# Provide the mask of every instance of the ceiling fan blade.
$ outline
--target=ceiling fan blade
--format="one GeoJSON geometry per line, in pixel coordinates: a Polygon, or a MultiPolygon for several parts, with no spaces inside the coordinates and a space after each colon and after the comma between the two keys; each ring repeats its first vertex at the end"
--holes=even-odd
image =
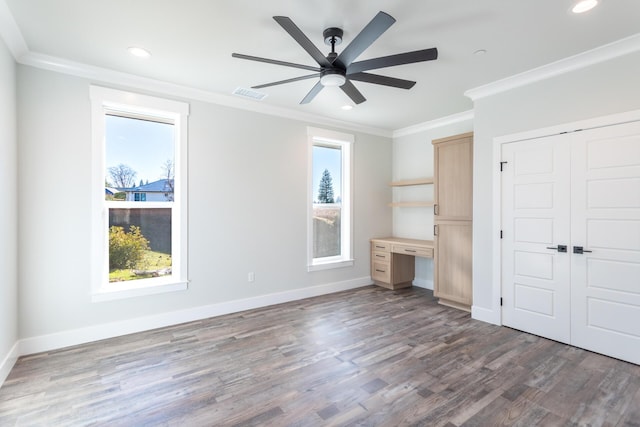
{"type": "Polygon", "coordinates": [[[277,85],[289,83],[308,79],[320,77],[320,76],[319,72],[315,74],[297,77],[279,81],[263,84],[255,86],[252,86],[253,89],[258,89],[277,85]]]}
{"type": "Polygon", "coordinates": [[[297,68],[306,70],[311,71],[319,72],[322,70],[318,67],[315,67],[299,64],[259,57],[247,55],[236,53],[232,53],[232,57],[236,58],[249,60],[267,63],[272,64],[285,66],[297,68]]]}
{"type": "Polygon", "coordinates": [[[301,104],[307,104],[311,102],[315,97],[324,87],[320,82],[319,80],[305,97],[304,97],[300,103],[301,104]]]}
{"type": "Polygon", "coordinates": [[[411,81],[369,73],[355,73],[348,76],[349,79],[359,81],[376,84],[405,89],[411,89],[416,83],[415,81],[411,81]]]}
{"type": "Polygon", "coordinates": [[[377,14],[340,54],[334,62],[336,64],[346,68],[381,35],[395,22],[395,19],[382,11],[377,14]]]}
{"type": "Polygon", "coordinates": [[[273,18],[308,54],[321,66],[330,66],[331,64],[322,53],[294,23],[290,18],[283,16],[274,16],[273,18]]]}
{"type": "Polygon", "coordinates": [[[347,80],[340,88],[342,89],[344,93],[348,95],[355,104],[359,104],[367,100],[350,81],[351,80],[347,80]]]}
{"type": "Polygon", "coordinates": [[[429,48],[431,49],[426,49],[403,53],[356,62],[351,64],[347,69],[347,73],[348,75],[364,71],[394,66],[426,61],[438,59],[438,52],[437,48],[429,48]]]}

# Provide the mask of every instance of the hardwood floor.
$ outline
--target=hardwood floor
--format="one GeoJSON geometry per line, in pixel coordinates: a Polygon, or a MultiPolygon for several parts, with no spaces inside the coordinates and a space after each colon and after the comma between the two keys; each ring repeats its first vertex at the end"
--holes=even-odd
{"type": "Polygon", "coordinates": [[[420,425],[425,426],[498,426],[502,425],[589,426],[640,426],[640,366],[630,364],[513,330],[473,320],[466,313],[436,304],[431,292],[416,288],[391,291],[374,286],[185,324],[20,358],[0,390],[0,426],[37,426],[96,425],[121,426],[249,426],[256,425],[297,426],[351,425],[374,426],[420,425]]]}

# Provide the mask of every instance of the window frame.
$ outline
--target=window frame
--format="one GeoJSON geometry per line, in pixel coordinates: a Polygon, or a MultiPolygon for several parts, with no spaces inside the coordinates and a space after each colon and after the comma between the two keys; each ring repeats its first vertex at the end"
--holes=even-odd
{"type": "Polygon", "coordinates": [[[307,227],[307,266],[308,272],[347,267],[354,266],[353,251],[353,205],[352,201],[353,187],[353,148],[355,141],[354,135],[319,128],[307,127],[308,141],[308,168],[307,227]],[[337,256],[318,258],[313,257],[314,240],[313,221],[314,190],[313,185],[313,146],[336,148],[341,150],[341,253],[337,256]]]}
{"type": "Polygon", "coordinates": [[[188,141],[187,122],[190,107],[187,103],[98,86],[90,85],[92,144],[92,227],[91,300],[97,302],[184,290],[188,289],[187,258],[187,145],[188,141]],[[135,118],[145,118],[172,123],[174,127],[174,161],[175,167],[174,200],[171,204],[154,202],[117,202],[117,208],[151,208],[155,206],[170,207],[172,211],[172,275],[124,282],[108,282],[108,234],[109,208],[115,206],[113,202],[106,201],[104,195],[106,144],[105,136],[106,128],[106,116],[110,111],[126,117],[135,118]]]}

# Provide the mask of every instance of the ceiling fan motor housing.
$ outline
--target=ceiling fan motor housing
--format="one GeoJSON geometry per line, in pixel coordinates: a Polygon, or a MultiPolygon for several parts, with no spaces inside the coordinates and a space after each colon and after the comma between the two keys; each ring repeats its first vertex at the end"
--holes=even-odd
{"type": "Polygon", "coordinates": [[[346,81],[346,71],[343,69],[335,67],[330,68],[323,68],[320,73],[320,81],[323,86],[342,86],[346,81]]]}

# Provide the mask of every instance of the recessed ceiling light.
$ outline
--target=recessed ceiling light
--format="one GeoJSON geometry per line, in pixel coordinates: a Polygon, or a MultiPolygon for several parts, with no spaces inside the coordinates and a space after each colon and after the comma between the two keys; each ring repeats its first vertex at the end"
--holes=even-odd
{"type": "Polygon", "coordinates": [[[572,12],[577,14],[586,12],[592,9],[598,4],[598,0],[580,0],[578,1],[577,1],[572,9],[572,12]]]}
{"type": "Polygon", "coordinates": [[[129,47],[128,50],[131,55],[141,58],[149,58],[152,54],[147,50],[143,48],[139,47],[129,47]]]}
{"type": "Polygon", "coordinates": [[[352,105],[343,105],[341,108],[341,109],[346,111],[354,109],[352,105]]]}

